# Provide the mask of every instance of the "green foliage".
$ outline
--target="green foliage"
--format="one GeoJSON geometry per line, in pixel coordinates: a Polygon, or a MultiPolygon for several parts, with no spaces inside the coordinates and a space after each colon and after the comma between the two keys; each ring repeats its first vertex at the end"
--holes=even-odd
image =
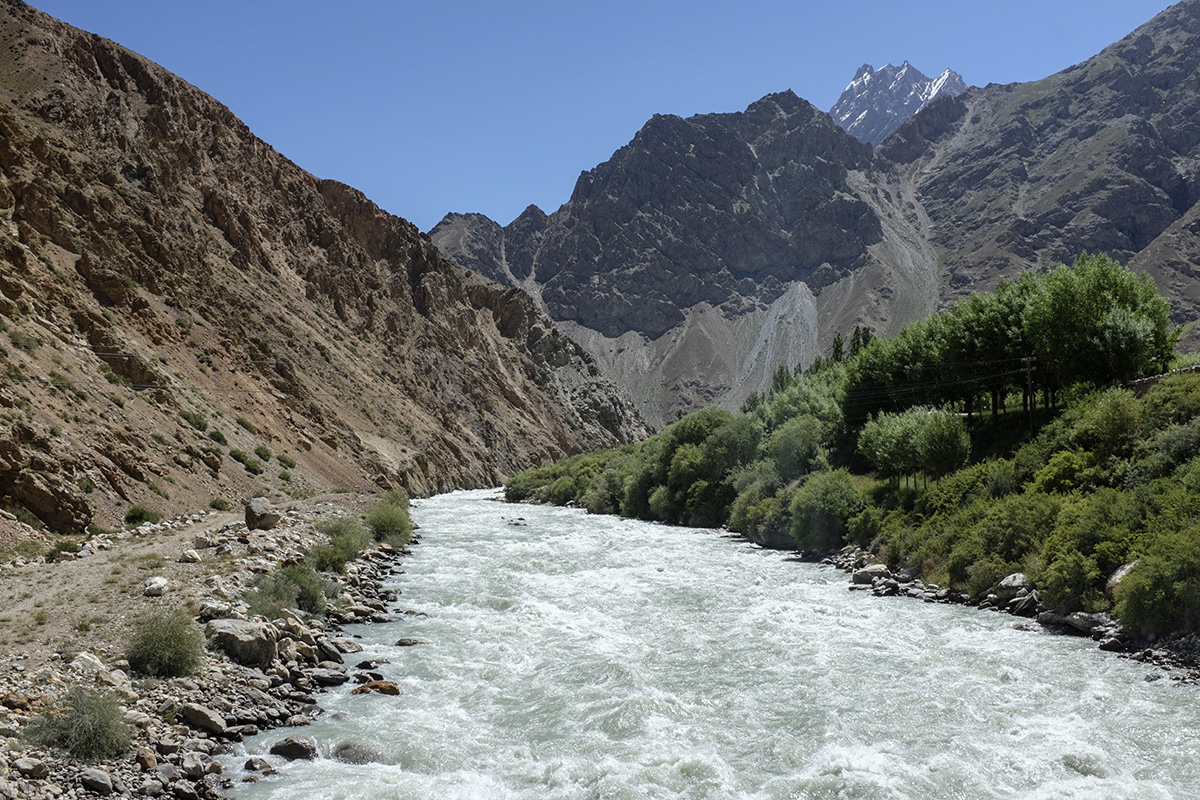
{"type": "Polygon", "coordinates": [[[241,415],[236,418],[236,423],[241,427],[250,433],[256,435],[258,431],[257,427],[249,420],[241,415]]]}
{"type": "Polygon", "coordinates": [[[1200,632],[1200,526],[1192,526],[1158,538],[1121,582],[1117,598],[1116,615],[1122,624],[1132,629],[1155,635],[1200,632]]]}
{"type": "Polygon", "coordinates": [[[26,739],[38,746],[61,748],[75,758],[87,762],[97,762],[125,756],[132,742],[132,730],[126,722],[117,698],[112,694],[93,691],[76,686],[68,689],[63,704],[53,711],[35,718],[26,726],[23,733],[26,739]]]}
{"type": "Polygon", "coordinates": [[[324,613],[327,603],[327,591],[333,588],[320,577],[310,564],[286,564],[268,575],[258,577],[245,596],[251,614],[261,615],[270,619],[279,618],[282,608],[292,608],[316,615],[324,613]]]}
{"type": "Polygon", "coordinates": [[[297,462],[286,454],[281,453],[276,456],[277,462],[285,469],[289,470],[295,468],[297,464],[297,462]]]}
{"type": "Polygon", "coordinates": [[[217,497],[210,500],[209,507],[218,511],[228,511],[230,507],[230,503],[225,499],[217,497]]]}
{"type": "Polygon", "coordinates": [[[271,452],[265,445],[258,445],[254,451],[256,456],[264,462],[269,462],[273,456],[271,452]]]}
{"type": "Polygon", "coordinates": [[[255,475],[263,474],[264,470],[262,463],[250,456],[240,449],[233,449],[229,451],[229,456],[243,465],[246,471],[255,475]]]}
{"type": "Polygon", "coordinates": [[[844,469],[812,474],[797,491],[791,503],[791,532],[798,549],[810,552],[828,552],[842,548],[849,520],[862,511],[863,502],[848,471],[844,469]]]}
{"type": "Polygon", "coordinates": [[[223,432],[218,429],[214,429],[208,432],[208,437],[214,442],[223,446],[228,446],[228,441],[223,432]]]}
{"type": "Polygon", "coordinates": [[[186,421],[189,425],[198,431],[204,432],[208,426],[208,422],[204,415],[191,411],[185,410],[179,412],[180,417],[186,421]]]}
{"type": "Polygon", "coordinates": [[[162,517],[161,513],[144,507],[140,505],[134,505],[127,510],[124,519],[126,525],[134,527],[146,522],[155,523],[161,521],[162,517]]]}
{"type": "Polygon", "coordinates": [[[134,633],[126,647],[126,656],[132,669],[143,674],[158,677],[179,677],[193,674],[201,663],[204,641],[203,634],[188,615],[179,609],[168,613],[152,613],[137,621],[134,633]]]}
{"type": "Polygon", "coordinates": [[[8,337],[13,346],[25,352],[31,352],[41,345],[41,341],[35,337],[14,329],[9,329],[7,332],[8,337]]]}
{"type": "Polygon", "coordinates": [[[378,503],[372,506],[365,514],[365,522],[376,540],[396,546],[404,546],[412,541],[412,525],[408,510],[409,498],[404,489],[393,489],[383,495],[378,503]]]}
{"type": "Polygon", "coordinates": [[[329,544],[314,548],[308,555],[316,570],[323,571],[344,572],[345,564],[370,546],[374,538],[371,531],[358,520],[351,517],[336,517],[317,523],[317,530],[329,536],[329,544]]]}

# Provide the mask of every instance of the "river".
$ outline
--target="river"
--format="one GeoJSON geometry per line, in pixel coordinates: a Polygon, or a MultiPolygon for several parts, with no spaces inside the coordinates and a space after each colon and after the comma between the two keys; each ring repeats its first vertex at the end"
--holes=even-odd
{"type": "Polygon", "coordinates": [[[402,696],[351,696],[350,684],[320,696],[327,713],[309,728],[274,731],[255,737],[225,763],[235,781],[247,753],[261,753],[286,735],[314,735],[324,752],[347,738],[365,740],[381,750],[385,762],[355,767],[326,758],[280,765],[278,774],[234,789],[236,798],[577,798],[624,800],[638,798],[1107,798],[1200,798],[1200,690],[1155,677],[1155,668],[1102,652],[1090,641],[1015,629],[1012,616],[848,591],[846,574],[794,561],[720,532],[662,526],[558,508],[504,505],[493,490],[447,494],[415,503],[422,541],[396,577],[400,609],[425,613],[388,624],[352,627],[366,648],[360,657],[390,659],[379,671],[402,687],[402,696]],[[426,643],[404,648],[392,646],[400,636],[426,643]]]}

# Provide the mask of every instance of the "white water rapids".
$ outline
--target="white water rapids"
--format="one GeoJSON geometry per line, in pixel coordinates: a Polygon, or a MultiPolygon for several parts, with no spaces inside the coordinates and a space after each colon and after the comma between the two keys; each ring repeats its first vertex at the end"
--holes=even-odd
{"type": "Polygon", "coordinates": [[[1014,629],[1012,616],[848,591],[846,574],[795,561],[718,532],[660,526],[557,508],[504,505],[485,491],[448,494],[416,503],[422,538],[393,584],[403,593],[396,608],[429,614],[382,625],[353,627],[367,649],[346,659],[388,658],[379,671],[402,687],[402,696],[350,696],[351,683],[320,696],[326,712],[312,727],[265,732],[226,761],[228,775],[240,781],[242,761],[288,735],[313,735],[326,755],[341,740],[365,740],[383,752],[385,764],[346,765],[327,757],[278,765],[279,774],[233,789],[236,798],[585,798],[620,800],[638,798],[1138,798],[1200,798],[1200,690],[1145,679],[1155,668],[1099,651],[1091,641],[1014,629]],[[391,644],[402,636],[427,642],[402,649],[391,644]]]}

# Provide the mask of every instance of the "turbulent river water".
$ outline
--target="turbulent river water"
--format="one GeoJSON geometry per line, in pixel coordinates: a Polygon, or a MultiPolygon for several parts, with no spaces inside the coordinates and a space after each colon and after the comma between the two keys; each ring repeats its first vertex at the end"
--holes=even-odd
{"type": "Polygon", "coordinates": [[[382,752],[384,763],[352,766],[327,758],[279,765],[279,774],[234,789],[237,798],[1040,798],[1200,798],[1200,691],[1153,678],[1154,668],[1101,652],[1089,641],[1014,629],[1012,616],[897,598],[880,599],[847,590],[848,576],[763,550],[719,532],[667,527],[555,508],[503,505],[495,492],[459,492],[420,501],[414,511],[423,539],[396,578],[402,609],[427,613],[390,624],[353,627],[366,648],[361,657],[391,659],[378,670],[403,688],[402,696],[350,696],[349,685],[321,696],[326,713],[312,727],[263,733],[226,763],[235,781],[247,753],[265,753],[271,742],[288,735],[312,735],[325,753],[345,739],[365,740],[382,752]],[[426,642],[406,649],[391,646],[401,636],[426,642]]]}

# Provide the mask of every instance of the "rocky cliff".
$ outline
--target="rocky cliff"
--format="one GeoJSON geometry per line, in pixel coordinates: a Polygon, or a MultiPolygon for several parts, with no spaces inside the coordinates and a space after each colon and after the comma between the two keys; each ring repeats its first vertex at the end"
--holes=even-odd
{"type": "Polygon", "coordinates": [[[16,0],[1,0],[0,16],[0,297],[0,504],[7,516],[63,532],[118,524],[131,504],[165,512],[265,493],[300,495],[327,488],[403,485],[415,493],[495,484],[517,469],[573,451],[627,441],[644,434],[636,415],[580,348],[561,334],[528,297],[447,261],[412,224],[383,212],[355,189],[305,173],[256,137],[221,104],[154,64],[111,42],[60,23],[16,0]]]}
{"type": "MultiPolygon", "coordinates": [[[[448,215],[430,234],[448,255],[488,275],[525,289],[635,397],[648,418],[658,423],[707,402],[735,406],[750,392],[766,388],[775,365],[806,364],[838,334],[864,323],[884,335],[973,289],[990,289],[999,278],[1072,260],[1084,251],[1105,252],[1154,276],[1181,324],[1200,313],[1200,150],[1200,0],[1185,0],[1089,61],[1037,82],[942,93],[872,151],[791,92],[767,96],[740,113],[654,118],[609,161],[582,175],[569,202],[549,216],[532,207],[506,228],[478,215],[448,215]]],[[[895,101],[922,97],[900,87],[895,101]]]]}
{"type": "Polygon", "coordinates": [[[829,113],[840,127],[862,142],[874,145],[881,143],[903,123],[940,97],[956,97],[968,88],[961,76],[948,68],[935,78],[929,78],[906,61],[899,67],[888,64],[878,70],[865,63],[857,72],[829,113]]]}

